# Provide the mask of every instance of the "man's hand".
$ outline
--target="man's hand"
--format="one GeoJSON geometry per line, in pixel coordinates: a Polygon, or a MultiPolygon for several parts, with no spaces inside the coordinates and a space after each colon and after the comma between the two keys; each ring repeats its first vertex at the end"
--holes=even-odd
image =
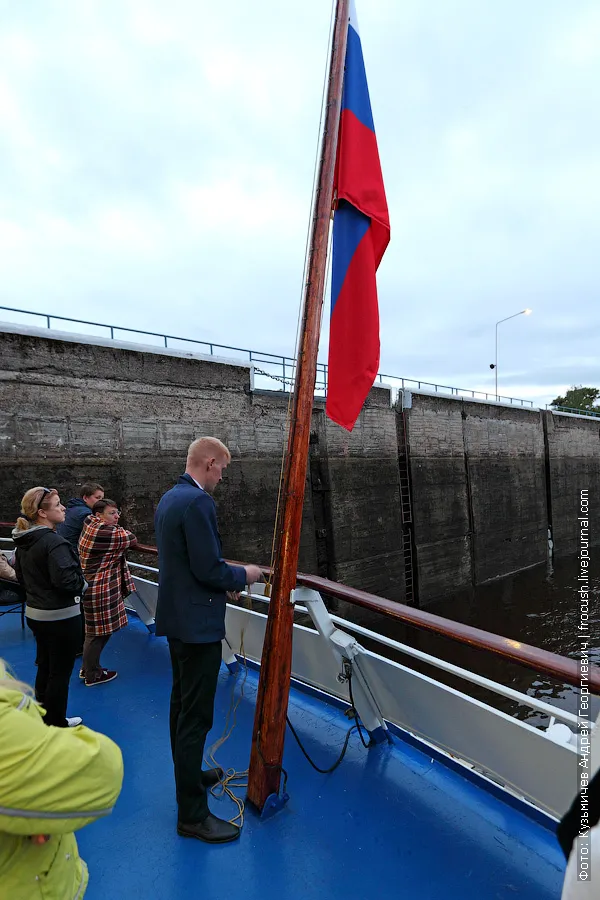
{"type": "Polygon", "coordinates": [[[257,582],[261,582],[263,578],[261,570],[257,565],[250,565],[245,567],[246,577],[246,584],[251,585],[257,582]]]}
{"type": "Polygon", "coordinates": [[[227,599],[229,602],[236,603],[240,600],[241,592],[235,591],[229,591],[226,593],[227,599]]]}

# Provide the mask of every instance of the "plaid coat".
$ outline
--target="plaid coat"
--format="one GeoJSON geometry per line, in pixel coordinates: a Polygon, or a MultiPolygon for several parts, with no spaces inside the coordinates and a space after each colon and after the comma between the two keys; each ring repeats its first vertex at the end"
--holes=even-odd
{"type": "Polygon", "coordinates": [[[135,535],[121,527],[107,524],[97,516],[91,515],[85,521],[78,546],[82,569],[89,586],[82,599],[85,617],[86,633],[97,636],[111,634],[127,624],[127,616],[123,599],[136,589],[126,563],[126,550],[137,541],[135,535]]]}

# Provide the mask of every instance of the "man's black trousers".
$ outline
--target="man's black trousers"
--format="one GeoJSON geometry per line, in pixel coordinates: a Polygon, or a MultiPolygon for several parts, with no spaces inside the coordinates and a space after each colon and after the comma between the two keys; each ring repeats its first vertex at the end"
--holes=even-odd
{"type": "Polygon", "coordinates": [[[206,790],[202,783],[202,767],[206,737],[213,724],[214,701],[221,659],[221,642],[192,644],[169,638],[169,645],[173,674],[173,681],[170,710],[170,726],[171,746],[174,765],[179,822],[186,824],[202,822],[209,813],[206,790]]]}

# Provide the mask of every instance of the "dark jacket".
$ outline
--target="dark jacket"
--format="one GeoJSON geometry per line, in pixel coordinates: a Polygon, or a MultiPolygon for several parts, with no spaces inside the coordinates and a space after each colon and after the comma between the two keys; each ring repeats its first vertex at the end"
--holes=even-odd
{"type": "Polygon", "coordinates": [[[223,559],[220,536],[218,531],[215,502],[211,496],[196,485],[189,475],[185,474],[179,478],[178,483],[161,498],[155,514],[155,529],[159,562],[159,585],[156,618],[156,633],[188,643],[206,643],[222,640],[225,635],[226,592],[243,590],[246,576],[244,567],[227,564],[223,559]]]}
{"type": "Polygon", "coordinates": [[[67,540],[77,553],[78,547],[78,541],[82,531],[85,519],[92,513],[89,506],[80,498],[72,498],[67,502],[65,520],[57,526],[56,532],[67,540]]]}
{"type": "Polygon", "coordinates": [[[25,531],[13,530],[13,539],[16,547],[15,570],[18,581],[25,587],[28,608],[42,613],[33,617],[43,619],[66,618],[72,614],[79,613],[79,600],[86,585],[77,555],[69,543],[48,526],[37,526],[25,531]],[[67,612],[64,616],[56,614],[60,610],[67,612]]]}

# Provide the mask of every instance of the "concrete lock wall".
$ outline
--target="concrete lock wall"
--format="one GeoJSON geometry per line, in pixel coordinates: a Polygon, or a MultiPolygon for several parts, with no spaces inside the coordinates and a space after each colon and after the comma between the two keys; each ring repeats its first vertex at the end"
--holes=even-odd
{"type": "Polygon", "coordinates": [[[414,394],[408,416],[411,473],[414,497],[415,539],[418,563],[419,595],[421,603],[440,595],[447,583],[459,588],[483,582],[546,561],[548,549],[548,525],[542,411],[414,394]]]}
{"type": "MultiPolygon", "coordinates": [[[[408,398],[409,409],[405,410],[413,506],[413,531],[420,605],[445,594],[450,584],[457,589],[477,584],[546,562],[548,555],[548,533],[552,536],[555,554],[564,556],[578,551],[580,530],[578,521],[581,489],[589,490],[590,517],[600,512],[600,421],[586,417],[436,396],[414,394],[408,398]]],[[[600,533],[592,528],[589,536],[593,546],[600,545],[600,533]]]]}
{"type": "MultiPolygon", "coordinates": [[[[86,480],[99,481],[121,506],[125,522],[143,542],[153,542],[153,514],[158,499],[184,469],[186,449],[193,438],[208,434],[222,439],[234,457],[216,496],[225,555],[244,561],[270,562],[282,453],[286,436],[287,394],[251,391],[251,367],[179,352],[63,336],[34,329],[11,328],[0,335],[0,520],[15,520],[23,491],[36,484],[56,486],[64,499],[78,494],[78,487],[86,480]]],[[[326,423],[322,403],[315,406],[299,565],[302,570],[326,575],[361,583],[356,571],[362,571],[367,589],[402,599],[402,573],[397,558],[382,568],[379,558],[393,555],[388,527],[395,509],[388,482],[397,478],[394,413],[389,406],[389,391],[374,389],[368,403],[376,415],[370,418],[368,408],[348,443],[337,444],[330,423],[326,423]],[[386,454],[386,480],[379,480],[381,454],[386,454]],[[357,525],[349,535],[348,523],[357,525]],[[382,432],[381,417],[388,419],[382,432]]]]}
{"type": "Polygon", "coordinates": [[[600,538],[598,526],[600,483],[600,420],[566,415],[547,415],[545,423],[548,469],[551,488],[549,501],[555,547],[559,553],[575,553],[579,550],[580,530],[577,520],[581,513],[581,490],[589,491],[590,528],[590,538],[592,545],[598,545],[600,538]]]}
{"type": "MultiPolygon", "coordinates": [[[[351,435],[326,420],[321,400],[314,405],[299,567],[395,600],[410,599],[423,604],[458,589],[544,562],[547,557],[547,529],[551,523],[556,553],[575,552],[578,542],[577,513],[581,488],[589,489],[590,513],[597,508],[599,479],[599,423],[585,418],[423,394],[405,394],[404,403],[392,408],[388,388],[374,388],[351,435]]],[[[0,335],[0,520],[15,520],[23,490],[37,483],[57,487],[65,500],[86,480],[100,481],[123,509],[125,522],[144,542],[153,542],[152,520],[157,500],[183,470],[187,446],[197,435],[212,434],[228,444],[233,460],[216,495],[225,552],[229,558],[269,563],[281,459],[286,437],[287,394],[252,390],[250,366],[186,353],[9,326],[0,335]]],[[[600,543],[600,532],[590,537],[600,543]]]]}

